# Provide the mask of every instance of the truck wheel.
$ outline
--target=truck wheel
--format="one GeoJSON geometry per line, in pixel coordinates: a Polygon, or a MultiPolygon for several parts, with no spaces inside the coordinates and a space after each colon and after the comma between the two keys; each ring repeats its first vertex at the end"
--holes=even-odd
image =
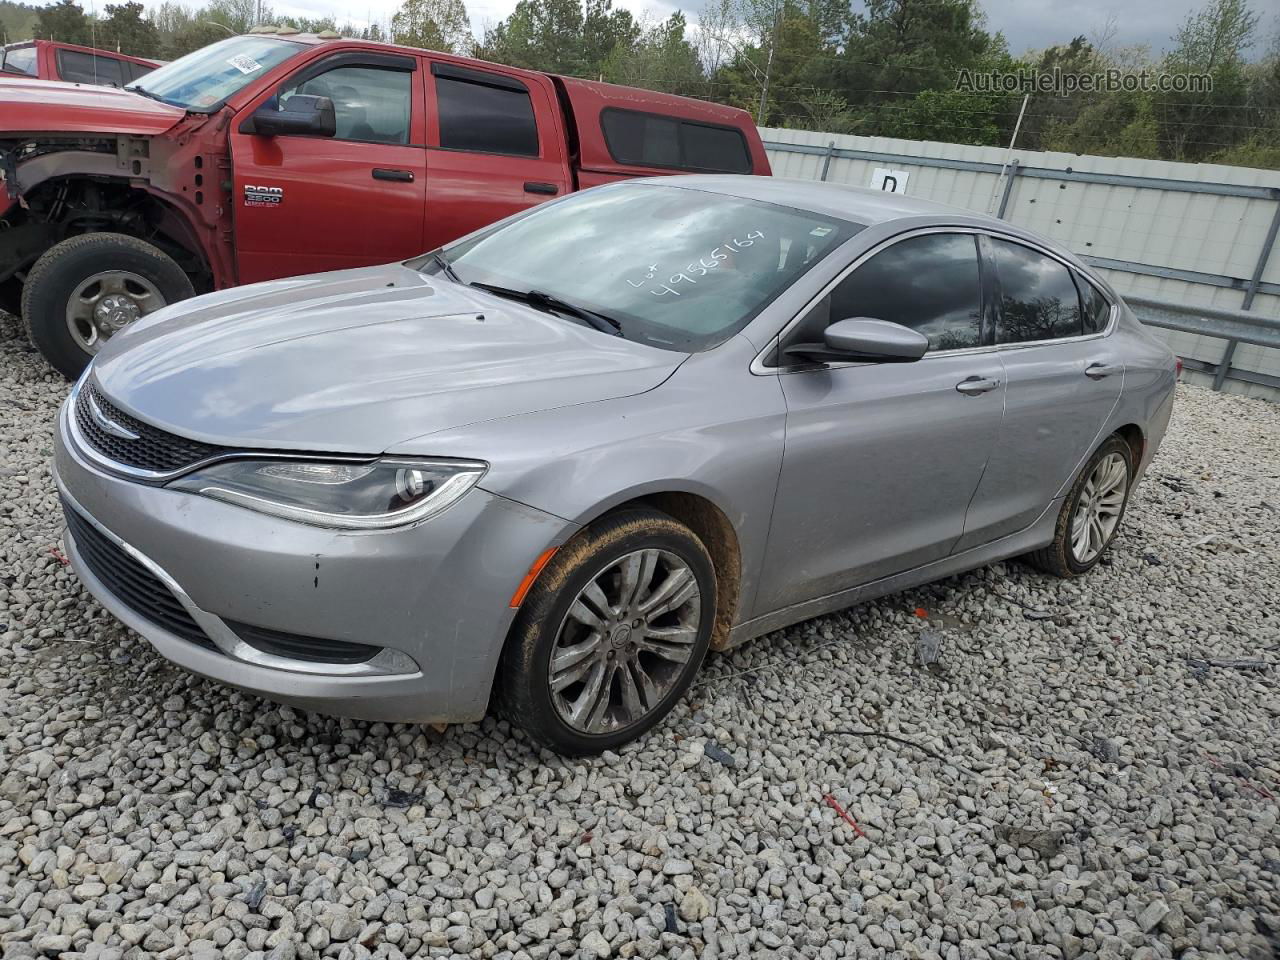
{"type": "Polygon", "coordinates": [[[112,334],[139,317],[195,294],[189,279],[175,261],[155,246],[128,235],[109,233],[79,235],[60,242],[44,253],[27,275],[22,297],[22,312],[31,340],[50,364],[70,379],[77,378],[92,356],[99,351],[112,334]]]}

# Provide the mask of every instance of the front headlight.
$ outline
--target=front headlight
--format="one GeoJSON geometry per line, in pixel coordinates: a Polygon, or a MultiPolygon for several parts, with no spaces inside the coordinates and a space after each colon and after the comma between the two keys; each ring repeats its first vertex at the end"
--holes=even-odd
{"type": "Polygon", "coordinates": [[[395,459],[366,462],[243,459],[217,463],[172,481],[168,487],[244,506],[258,511],[309,524],[346,529],[378,529],[405,525],[439,513],[462,497],[482,477],[487,465],[479,461],[395,459]]]}

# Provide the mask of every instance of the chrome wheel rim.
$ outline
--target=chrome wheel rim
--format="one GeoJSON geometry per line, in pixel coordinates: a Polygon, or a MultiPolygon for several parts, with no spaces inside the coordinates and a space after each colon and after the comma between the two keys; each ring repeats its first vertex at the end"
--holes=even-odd
{"type": "Polygon", "coordinates": [[[1090,563],[1099,556],[1115,532],[1124,506],[1129,481],[1128,466],[1120,453],[1112,453],[1101,459],[1093,469],[1079,495],[1073,515],[1071,534],[1072,553],[1078,563],[1090,563]]]}
{"type": "Polygon", "coordinates": [[[67,303],[66,320],[68,330],[79,347],[91,354],[97,353],[113,334],[133,321],[166,305],[164,297],[153,283],[138,274],[127,271],[114,270],[95,273],[80,283],[73,291],[67,303]]]}
{"type": "Polygon", "coordinates": [[[694,653],[703,611],[697,580],[688,564],[674,553],[656,548],[630,552],[601,569],[576,596],[560,626],[551,653],[549,680],[553,704],[561,720],[576,731],[589,734],[611,733],[634,726],[653,713],[679,681],[694,653]]]}

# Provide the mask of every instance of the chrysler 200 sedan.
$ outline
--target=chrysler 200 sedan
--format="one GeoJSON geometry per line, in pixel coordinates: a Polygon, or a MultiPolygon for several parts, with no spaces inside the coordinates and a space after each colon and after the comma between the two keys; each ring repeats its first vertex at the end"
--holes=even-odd
{"type": "Polygon", "coordinates": [[[890,194],[817,183],[707,176],[618,183],[549,202],[407,263],[285,280],[208,295],[155,312],[112,339],[74,388],[60,415],[55,474],[67,517],[66,549],[81,580],[103,605],[181,667],[270,698],[360,719],[447,722],[479,719],[493,701],[535,740],[570,755],[611,749],[653,727],[683,696],[706,654],[807,618],[1004,558],[1022,556],[1056,576],[1080,576],[1100,561],[1168,424],[1176,379],[1174,359],[1094,271],[1052,243],[998,220],[890,194]]]}

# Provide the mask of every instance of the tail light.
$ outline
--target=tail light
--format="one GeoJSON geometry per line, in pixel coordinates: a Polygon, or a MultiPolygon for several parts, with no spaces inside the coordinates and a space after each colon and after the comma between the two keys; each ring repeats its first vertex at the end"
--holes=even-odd
{"type": "Polygon", "coordinates": [[[1179,357],[1175,357],[1175,370],[1176,376],[1179,380],[1183,369],[1183,360],[1179,357]]]}

